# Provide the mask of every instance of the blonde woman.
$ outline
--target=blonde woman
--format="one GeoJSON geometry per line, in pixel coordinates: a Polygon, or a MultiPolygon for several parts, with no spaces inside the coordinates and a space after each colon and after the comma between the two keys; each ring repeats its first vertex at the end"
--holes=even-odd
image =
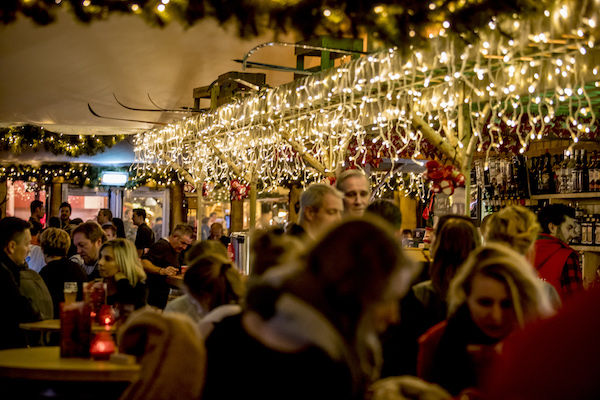
{"type": "MultiPolygon", "coordinates": [[[[508,206],[493,214],[489,221],[486,228],[485,237],[486,242],[490,242],[503,243],[525,257],[529,262],[533,268],[535,257],[535,242],[539,234],[542,230],[536,215],[524,206],[508,206]]],[[[555,288],[549,283],[543,280],[543,285],[549,296],[552,304],[556,310],[561,307],[561,303],[560,296],[555,288]]]]}
{"type": "Polygon", "coordinates": [[[145,282],[146,276],[134,245],[132,242],[126,239],[115,239],[104,243],[100,250],[100,258],[98,262],[98,267],[100,275],[107,284],[107,303],[113,305],[133,305],[135,309],[143,307],[146,303],[147,291],[145,282]]]}
{"type": "Polygon", "coordinates": [[[448,294],[449,318],[432,328],[419,339],[418,376],[431,382],[439,384],[455,396],[465,389],[477,387],[499,348],[498,344],[514,331],[532,320],[552,314],[553,310],[548,297],[535,273],[523,256],[502,244],[492,243],[474,250],[453,279],[448,294]]]}

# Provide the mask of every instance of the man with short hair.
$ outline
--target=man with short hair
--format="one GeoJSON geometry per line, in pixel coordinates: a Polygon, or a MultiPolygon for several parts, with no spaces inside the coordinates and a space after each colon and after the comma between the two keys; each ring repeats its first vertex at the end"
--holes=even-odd
{"type": "Polygon", "coordinates": [[[93,221],[88,221],[76,227],[72,234],[73,242],[76,248],[78,254],[82,259],[84,264],[81,266],[88,276],[88,280],[92,280],[100,277],[97,265],[100,254],[100,249],[106,240],[106,236],[100,225],[93,221]]]}
{"type": "Polygon", "coordinates": [[[208,240],[208,239],[210,235],[210,228],[208,224],[209,222],[209,217],[203,217],[201,221],[201,240],[208,240]]]}
{"type": "Polygon", "coordinates": [[[535,266],[541,278],[552,284],[563,298],[583,288],[582,275],[577,252],[567,244],[575,237],[575,210],[563,204],[552,204],[546,206],[539,212],[538,217],[543,232],[539,236],[535,244],[535,266]]]}
{"type": "Polygon", "coordinates": [[[68,202],[64,202],[60,204],[59,211],[60,224],[60,228],[65,230],[70,233],[70,226],[71,222],[70,217],[72,212],[72,208],[70,204],[68,202]]]}
{"type": "Polygon", "coordinates": [[[112,222],[112,218],[113,218],[111,209],[105,208],[101,208],[103,209],[100,209],[96,218],[99,225],[102,226],[107,223],[112,222]]]}
{"type": "Polygon", "coordinates": [[[384,199],[378,199],[369,204],[366,209],[367,212],[378,216],[389,223],[392,226],[396,239],[401,240],[404,232],[401,228],[402,224],[402,214],[400,208],[395,203],[390,200],[384,199]]]}
{"type": "Polygon", "coordinates": [[[158,241],[162,236],[162,230],[163,226],[162,221],[162,217],[156,217],[152,230],[154,235],[154,242],[158,241]]]}
{"type": "Polygon", "coordinates": [[[341,173],[336,180],[336,188],[344,194],[344,214],[350,216],[359,217],[363,215],[369,202],[369,199],[371,192],[369,181],[365,173],[360,170],[354,169],[350,169],[341,173]]]}
{"type": "Polygon", "coordinates": [[[181,263],[181,253],[189,247],[193,242],[194,231],[192,227],[186,224],[177,224],[167,239],[161,238],[155,243],[151,245],[148,251],[143,257],[142,264],[147,274],[147,283],[149,292],[147,300],[148,304],[163,309],[166,305],[170,288],[166,281],[166,275],[174,276],[179,272],[181,263]]]}
{"type": "Polygon", "coordinates": [[[154,234],[151,228],[145,223],[146,217],[146,211],[142,208],[137,208],[133,210],[132,219],[133,224],[137,226],[137,230],[135,242],[135,245],[138,252],[138,256],[141,257],[154,242],[154,234]]]}
{"type": "Polygon", "coordinates": [[[316,239],[325,230],[341,220],[344,211],[343,198],[343,194],[332,186],[326,184],[316,183],[308,186],[302,193],[300,197],[300,207],[298,221],[298,225],[291,228],[290,233],[295,236],[305,236],[312,240],[316,239]]]}
{"type": "Polygon", "coordinates": [[[210,227],[210,234],[208,238],[208,240],[216,240],[220,241],[226,248],[230,243],[231,241],[229,237],[224,235],[223,232],[224,231],[223,226],[220,222],[214,222],[210,227]]]}
{"type": "Polygon", "coordinates": [[[35,311],[29,299],[20,293],[20,267],[24,264],[29,248],[31,237],[29,229],[30,223],[15,217],[8,217],[0,220],[0,302],[3,306],[2,325],[0,332],[0,348],[23,347],[27,345],[25,335],[19,327],[19,323],[39,320],[39,313],[35,311]]]}
{"type": "Polygon", "coordinates": [[[45,214],[44,205],[42,201],[38,200],[33,200],[30,204],[30,212],[31,214],[28,222],[33,226],[38,227],[40,231],[43,227],[41,220],[45,214]]]}

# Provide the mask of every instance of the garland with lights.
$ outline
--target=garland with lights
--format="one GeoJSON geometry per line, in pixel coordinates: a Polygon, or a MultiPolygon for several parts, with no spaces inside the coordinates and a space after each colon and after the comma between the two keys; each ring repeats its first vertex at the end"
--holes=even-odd
{"type": "Polygon", "coordinates": [[[38,166],[34,166],[21,164],[5,165],[0,165],[0,182],[8,180],[16,181],[35,182],[38,186],[50,184],[55,180],[59,180],[62,182],[70,183],[82,186],[96,186],[99,182],[98,169],[85,164],[76,164],[62,163],[60,164],[49,164],[38,166]]]}
{"type": "Polygon", "coordinates": [[[327,70],[272,89],[264,89],[233,101],[214,110],[136,136],[134,148],[139,169],[165,167],[174,162],[189,171],[194,179],[221,182],[248,178],[238,175],[254,172],[265,187],[281,186],[282,182],[303,182],[318,181],[350,166],[376,165],[383,159],[389,159],[394,167],[399,158],[417,158],[434,154],[445,164],[450,163],[464,172],[471,170],[470,161],[476,152],[486,154],[509,144],[508,151],[523,153],[532,141],[554,135],[571,139],[570,149],[580,140],[595,137],[599,67],[593,65],[597,57],[594,38],[599,36],[597,25],[600,9],[590,2],[578,1],[565,2],[551,1],[547,9],[528,20],[518,15],[490,18],[487,25],[478,31],[479,41],[471,45],[438,32],[427,48],[415,49],[409,53],[391,49],[354,60],[336,69],[327,70]]]}
{"type": "Polygon", "coordinates": [[[173,0],[133,0],[125,1],[103,0],[29,0],[1,2],[0,19],[5,23],[11,23],[21,14],[44,26],[54,22],[59,8],[66,8],[82,22],[86,23],[107,18],[112,13],[126,13],[140,16],[151,25],[164,26],[172,21],[177,21],[186,26],[191,26],[206,18],[215,18],[222,24],[233,22],[237,24],[239,37],[256,36],[272,31],[283,33],[292,30],[299,32],[306,38],[327,34],[340,37],[350,35],[355,37],[361,32],[367,32],[377,39],[396,46],[423,45],[433,36],[451,34],[464,41],[472,43],[478,40],[478,29],[499,16],[516,14],[523,15],[542,10],[549,0],[530,0],[506,1],[484,0],[477,1],[407,0],[400,2],[392,0],[372,1],[323,0],[315,1],[273,1],[269,2],[192,0],[183,1],[173,0]]]}
{"type": "Polygon", "coordinates": [[[125,135],[107,136],[83,135],[67,135],[46,130],[42,127],[31,125],[25,125],[16,127],[0,128],[0,151],[9,151],[17,154],[30,151],[36,152],[44,150],[56,155],[62,154],[74,157],[82,155],[94,155],[104,151],[119,142],[125,139],[125,135]]]}

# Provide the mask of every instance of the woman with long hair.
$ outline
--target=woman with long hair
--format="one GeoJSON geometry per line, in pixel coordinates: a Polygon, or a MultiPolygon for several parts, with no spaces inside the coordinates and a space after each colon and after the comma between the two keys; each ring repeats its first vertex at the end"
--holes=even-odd
{"type": "Polygon", "coordinates": [[[501,244],[492,243],[481,247],[473,252],[457,273],[451,282],[448,294],[448,306],[449,318],[433,327],[419,339],[418,375],[422,378],[440,385],[454,395],[467,388],[478,387],[499,348],[498,344],[515,330],[521,328],[527,323],[538,318],[551,315],[553,310],[548,297],[535,273],[523,256],[501,244]]]}
{"type": "Polygon", "coordinates": [[[396,300],[406,291],[412,272],[411,264],[405,257],[397,244],[389,227],[382,221],[370,218],[347,220],[333,227],[314,243],[305,256],[293,263],[269,270],[250,290],[260,292],[253,297],[252,305],[242,315],[241,328],[223,338],[218,336],[224,333],[216,328],[206,341],[208,354],[207,383],[203,398],[234,398],[243,396],[266,399],[290,398],[297,399],[309,398],[316,399],[363,399],[368,384],[377,377],[380,357],[376,330],[377,320],[377,308],[389,301],[396,300]],[[233,365],[244,371],[236,385],[228,384],[227,372],[233,365]]]}
{"type": "MultiPolygon", "coordinates": [[[[534,269],[535,255],[535,243],[538,236],[542,230],[536,215],[530,210],[522,206],[515,205],[506,207],[495,213],[491,217],[485,232],[485,238],[486,242],[491,242],[502,243],[513,249],[525,257],[534,269]]],[[[560,296],[554,286],[548,282],[542,280],[542,283],[550,298],[552,304],[555,309],[560,308],[561,304],[560,296]]]]}
{"type": "Polygon", "coordinates": [[[382,337],[384,356],[382,375],[387,376],[412,375],[416,374],[419,337],[434,325],[446,319],[447,313],[447,304],[446,300],[449,283],[462,263],[466,260],[471,251],[480,246],[480,235],[470,218],[460,215],[449,214],[441,217],[437,223],[431,251],[433,258],[429,268],[430,279],[418,283],[411,288],[405,297],[401,300],[399,324],[392,326],[382,337]]]}
{"type": "Polygon", "coordinates": [[[100,250],[100,258],[98,262],[98,267],[100,275],[107,284],[107,303],[111,305],[133,305],[135,309],[143,307],[146,304],[147,288],[145,283],[146,275],[144,271],[136,249],[132,242],[126,239],[118,238],[104,243],[100,250]]]}
{"type": "Polygon", "coordinates": [[[232,303],[238,303],[244,292],[241,276],[233,266],[228,258],[225,246],[219,241],[197,241],[185,254],[185,263],[189,266],[183,277],[183,288],[184,294],[168,302],[165,308],[166,313],[174,312],[187,315],[198,324],[213,309],[219,306],[232,303]]]}

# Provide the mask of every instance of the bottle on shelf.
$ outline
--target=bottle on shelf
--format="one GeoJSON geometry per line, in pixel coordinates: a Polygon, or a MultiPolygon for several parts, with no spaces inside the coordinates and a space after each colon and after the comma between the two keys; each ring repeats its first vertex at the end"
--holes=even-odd
{"type": "Polygon", "coordinates": [[[580,224],[581,228],[581,235],[580,244],[585,245],[590,245],[589,236],[590,231],[587,229],[592,227],[589,218],[585,215],[581,220],[580,224]]]}
{"type": "Polygon", "coordinates": [[[589,168],[587,160],[587,153],[585,149],[581,151],[580,155],[581,161],[581,171],[579,176],[580,178],[580,192],[589,192],[589,168]]]}
{"type": "Polygon", "coordinates": [[[599,246],[600,246],[600,215],[596,215],[596,223],[594,227],[594,245],[599,246]]]}
{"type": "Polygon", "coordinates": [[[543,158],[543,162],[541,168],[540,167],[541,173],[541,177],[540,181],[541,183],[541,188],[540,192],[546,194],[551,193],[555,193],[554,186],[554,174],[552,166],[551,155],[547,149],[543,158]]]}
{"type": "Polygon", "coordinates": [[[566,183],[565,187],[566,191],[565,193],[573,193],[574,191],[574,183],[573,179],[574,175],[575,161],[574,155],[573,153],[569,153],[568,160],[565,173],[566,179],[566,183]]]}
{"type": "Polygon", "coordinates": [[[530,195],[534,195],[538,194],[538,180],[536,175],[537,171],[537,159],[534,157],[530,157],[527,162],[528,168],[528,176],[530,195]]]}
{"type": "Polygon", "coordinates": [[[594,150],[592,157],[590,158],[589,175],[589,192],[595,192],[600,190],[598,186],[600,183],[598,180],[600,171],[598,163],[599,163],[598,156],[598,152],[594,150]]]}
{"type": "Polygon", "coordinates": [[[580,154],[579,150],[575,150],[574,153],[573,169],[571,171],[572,190],[570,191],[573,193],[577,193],[581,192],[580,184],[581,182],[581,163],[580,154]]]}
{"type": "Polygon", "coordinates": [[[552,165],[553,171],[553,176],[555,191],[555,193],[562,193],[562,183],[561,179],[562,169],[562,163],[561,156],[557,154],[555,156],[554,154],[553,167],[552,165]]]}
{"type": "Polygon", "coordinates": [[[576,202],[574,207],[575,209],[575,233],[574,237],[571,242],[573,244],[581,244],[582,242],[582,226],[584,222],[583,220],[584,218],[584,210],[580,208],[578,203],[576,202]]]}

